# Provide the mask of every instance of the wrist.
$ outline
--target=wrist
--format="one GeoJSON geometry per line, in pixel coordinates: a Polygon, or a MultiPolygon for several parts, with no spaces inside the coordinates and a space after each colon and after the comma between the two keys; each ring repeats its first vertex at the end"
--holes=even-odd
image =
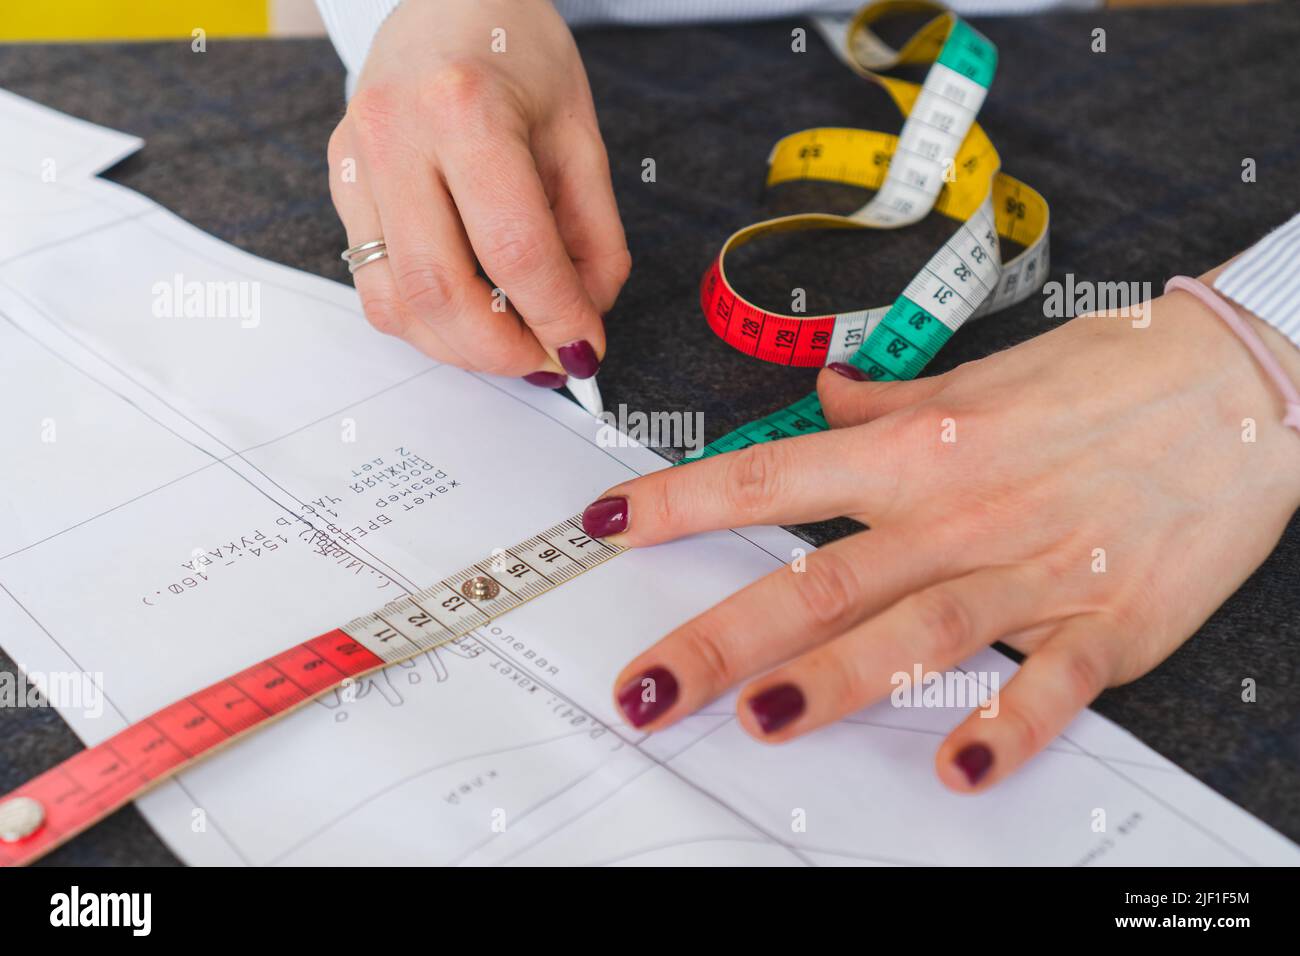
{"type": "Polygon", "coordinates": [[[1289,410],[1284,391],[1263,364],[1271,357],[1290,384],[1300,387],[1300,350],[1274,327],[1213,289],[1213,282],[1222,267],[1198,277],[1249,331],[1253,332],[1266,354],[1262,361],[1239,331],[1196,293],[1174,288],[1152,303],[1153,326],[1159,325],[1161,348],[1174,348],[1182,357],[1186,388],[1196,391],[1207,385],[1213,397],[1212,411],[1224,427],[1239,429],[1241,443],[1259,445],[1257,465],[1293,506],[1300,507],[1300,432],[1284,422],[1289,410]]]}
{"type": "MultiPolygon", "coordinates": [[[[1272,355],[1276,358],[1293,383],[1300,387],[1300,347],[1280,332],[1271,324],[1243,307],[1227,296],[1215,291],[1256,333],[1272,355]]],[[[1230,263],[1225,263],[1197,277],[1199,281],[1213,289],[1215,281],[1230,263]]]]}

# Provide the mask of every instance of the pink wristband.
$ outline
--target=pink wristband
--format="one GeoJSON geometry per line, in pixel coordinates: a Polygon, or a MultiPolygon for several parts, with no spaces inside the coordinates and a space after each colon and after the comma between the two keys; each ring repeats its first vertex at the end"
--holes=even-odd
{"type": "Polygon", "coordinates": [[[1284,399],[1287,409],[1282,423],[1300,432],[1300,392],[1274,356],[1247,321],[1241,317],[1233,307],[1215,291],[1195,278],[1184,276],[1175,276],[1166,282],[1165,291],[1178,290],[1192,294],[1218,315],[1243,342],[1274,383],[1284,399]]]}

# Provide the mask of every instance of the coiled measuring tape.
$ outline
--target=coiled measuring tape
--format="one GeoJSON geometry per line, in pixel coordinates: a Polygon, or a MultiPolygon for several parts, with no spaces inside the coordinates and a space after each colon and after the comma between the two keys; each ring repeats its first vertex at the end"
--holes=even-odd
{"type": "MultiPolygon", "coordinates": [[[[772,219],[743,228],[729,237],[701,282],[701,304],[712,330],[728,344],[758,359],[793,366],[821,366],[833,362],[848,362],[874,381],[915,378],[964,322],[1017,303],[1037,291],[1049,271],[1048,208],[1042,196],[1029,186],[1001,172],[999,154],[975,119],[997,69],[997,48],[971,26],[941,5],[923,0],[887,0],[864,7],[851,22],[846,37],[848,62],[859,74],[884,88],[906,119],[898,136],[860,129],[816,128],[793,134],[778,142],[769,157],[768,186],[800,180],[832,181],[877,190],[869,202],[852,215],[804,214],[772,219]],[[761,236],[815,229],[893,229],[919,222],[933,209],[963,224],[910,282],[892,306],[810,317],[772,313],[739,296],[728,280],[724,261],[729,252],[761,236]],[[897,52],[884,43],[871,28],[886,18],[936,12],[897,52]],[[932,63],[922,85],[883,75],[881,70],[932,63]],[[1003,264],[998,236],[1022,245],[1024,250],[1003,264]]],[[[815,393],[706,445],[699,458],[828,427],[815,393]]]]}
{"type": "MultiPolygon", "coordinates": [[[[1047,271],[1048,206],[1035,190],[1001,173],[998,155],[974,119],[996,69],[996,49],[970,26],[937,4],[915,0],[891,0],[866,7],[853,21],[848,36],[850,57],[856,70],[884,87],[907,119],[899,136],[853,129],[814,129],[783,138],[769,158],[768,184],[811,178],[876,188],[873,199],[853,216],[801,215],[761,222],[733,234],[704,278],[700,297],[711,326],[724,340],[752,356],[789,365],[812,366],[846,360],[877,380],[913,378],[966,320],[1016,303],[1036,291],[1047,271]],[[741,298],[726,280],[725,253],[763,234],[806,229],[896,228],[919,221],[933,208],[963,223],[890,307],[816,317],[796,317],[767,312],[741,298]],[[869,29],[886,16],[940,11],[896,53],[869,29]],[[879,75],[878,69],[933,62],[922,86],[879,75]],[[1022,243],[1025,251],[1002,265],[998,235],[1022,243]]],[[[224,747],[332,690],[464,636],[620,553],[622,549],[586,535],[578,515],[432,585],[198,691],[72,757],[0,799],[0,866],[30,863],[153,787],[224,747]]],[[[828,427],[814,394],[705,447],[706,456],[828,427]]]]}

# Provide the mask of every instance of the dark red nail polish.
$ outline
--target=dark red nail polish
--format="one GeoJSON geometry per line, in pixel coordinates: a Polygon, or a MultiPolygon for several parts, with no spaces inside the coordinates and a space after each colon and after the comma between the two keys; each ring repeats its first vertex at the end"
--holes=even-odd
{"type": "Polygon", "coordinates": [[[847,363],[835,362],[829,363],[826,367],[831,370],[844,377],[854,381],[867,381],[867,377],[863,371],[847,363]]]}
{"type": "Polygon", "coordinates": [[[972,743],[963,748],[954,758],[954,762],[965,775],[969,783],[974,786],[986,775],[993,763],[993,753],[989,747],[981,743],[972,743]]]}
{"type": "Polygon", "coordinates": [[[801,690],[793,684],[781,684],[768,689],[749,699],[748,705],[764,733],[773,733],[788,725],[803,713],[805,708],[805,699],[801,690]]]}
{"type": "Polygon", "coordinates": [[[662,667],[654,667],[625,684],[618,692],[617,699],[620,707],[631,724],[638,728],[650,722],[670,708],[678,697],[678,684],[671,672],[662,667]]]}
{"type": "Polygon", "coordinates": [[[599,368],[600,362],[592,345],[585,340],[579,340],[559,348],[557,352],[560,363],[571,376],[580,379],[586,379],[595,375],[599,368]]]}
{"type": "Polygon", "coordinates": [[[551,389],[557,389],[566,385],[567,377],[561,373],[546,371],[539,371],[523,376],[523,380],[534,386],[551,389]]]}
{"type": "Polygon", "coordinates": [[[620,533],[626,530],[628,525],[628,516],[627,499],[623,497],[606,497],[598,500],[587,506],[582,515],[582,523],[584,531],[593,538],[601,538],[620,533]]]}

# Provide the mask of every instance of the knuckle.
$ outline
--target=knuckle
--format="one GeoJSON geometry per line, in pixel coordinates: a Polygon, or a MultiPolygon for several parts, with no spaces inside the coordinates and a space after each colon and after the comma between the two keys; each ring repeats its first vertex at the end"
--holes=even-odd
{"type": "Polygon", "coordinates": [[[574,161],[586,170],[608,174],[609,170],[608,152],[600,132],[599,124],[594,115],[588,120],[579,120],[578,135],[572,136],[572,156],[574,161]]]}
{"type": "Polygon", "coordinates": [[[404,267],[393,275],[401,297],[410,308],[434,320],[451,313],[456,294],[456,284],[447,271],[429,263],[404,267]]]}
{"type": "Polygon", "coordinates": [[[372,169],[381,169],[392,175],[404,170],[410,165],[413,152],[411,137],[420,127],[408,121],[409,112],[402,104],[401,92],[382,86],[372,86],[358,92],[350,104],[345,120],[351,124],[354,146],[363,156],[372,169]]]}
{"type": "Polygon", "coordinates": [[[341,122],[331,133],[327,142],[327,161],[331,170],[336,170],[346,156],[348,139],[341,122]]]}
{"type": "Polygon", "coordinates": [[[654,527],[661,533],[670,533],[676,528],[678,519],[678,511],[674,499],[671,482],[663,482],[652,495],[650,502],[651,506],[650,510],[654,527]]]}
{"type": "Polygon", "coordinates": [[[401,94],[390,85],[376,84],[357,91],[348,105],[345,119],[353,125],[358,136],[369,141],[386,139],[397,124],[400,113],[399,104],[401,100],[401,94]]]}
{"type": "Polygon", "coordinates": [[[1075,585],[1080,572],[1080,564],[1077,551],[1070,545],[1078,534],[1077,528],[1074,533],[1068,536],[1063,543],[1067,546],[1054,549],[1039,556],[1037,560],[1024,567],[1024,586],[1062,594],[1067,593],[1075,585]]]}
{"type": "Polygon", "coordinates": [[[632,259],[630,251],[625,247],[610,256],[609,273],[612,279],[620,286],[625,284],[630,275],[632,267],[632,259]]]}
{"type": "Polygon", "coordinates": [[[1042,749],[1051,740],[1046,722],[1037,714],[1022,707],[1008,708],[1004,706],[1000,718],[1009,722],[1012,734],[1014,752],[1021,755],[1031,755],[1042,749]]]}
{"type": "Polygon", "coordinates": [[[918,626],[917,633],[920,653],[933,660],[952,661],[963,655],[971,647],[975,630],[970,611],[964,602],[945,587],[939,586],[912,597],[912,611],[918,626]]]}
{"type": "Polygon", "coordinates": [[[362,294],[361,300],[365,316],[370,325],[381,333],[398,337],[402,337],[407,329],[408,319],[400,303],[386,295],[368,295],[362,294]]]}
{"type": "Polygon", "coordinates": [[[423,101],[435,107],[434,114],[445,109],[456,111],[482,104],[492,85],[491,71],[483,65],[470,59],[454,59],[442,65],[435,71],[427,84],[422,87],[423,101]]]}
{"type": "Polygon", "coordinates": [[[930,400],[896,409],[888,415],[895,431],[895,437],[900,440],[908,447],[929,449],[938,447],[945,427],[949,421],[958,422],[958,414],[955,408],[946,403],[941,405],[930,400]]]}
{"type": "Polygon", "coordinates": [[[856,383],[853,388],[842,388],[837,380],[840,377],[832,373],[818,376],[816,387],[820,405],[829,425],[834,429],[860,423],[872,409],[872,399],[874,395],[875,383],[856,383]]]}
{"type": "Polygon", "coordinates": [[[1085,705],[1093,700],[1104,688],[1106,683],[1100,662],[1095,655],[1082,651],[1076,651],[1069,654],[1065,662],[1064,674],[1065,690],[1069,700],[1079,702],[1085,705]]]}
{"type": "Polygon", "coordinates": [[[732,453],[732,459],[726,470],[724,490],[725,499],[732,512],[741,519],[765,513],[771,502],[780,498],[782,478],[780,443],[755,445],[732,453]]]}
{"type": "Polygon", "coordinates": [[[543,250],[533,233],[526,225],[514,223],[495,226],[491,231],[493,237],[484,250],[484,258],[490,270],[498,270],[504,273],[526,274],[535,272],[543,262],[543,250]]]}
{"type": "Polygon", "coordinates": [[[860,710],[869,700],[872,675],[868,673],[856,655],[846,657],[838,655],[828,647],[824,646],[806,657],[807,664],[814,674],[816,683],[826,688],[827,700],[831,702],[834,713],[847,715],[860,710]]]}
{"type": "Polygon", "coordinates": [[[1168,614],[1163,612],[1158,602],[1144,596],[1158,593],[1158,580],[1143,577],[1139,582],[1135,599],[1128,600],[1106,609],[1106,615],[1116,633],[1130,635],[1159,635],[1167,625],[1168,614]]]}
{"type": "Polygon", "coordinates": [[[798,575],[799,583],[797,590],[808,616],[816,623],[823,626],[833,626],[848,617],[856,605],[860,584],[853,564],[842,555],[832,552],[816,552],[809,561],[805,573],[798,575]]]}
{"type": "Polygon", "coordinates": [[[697,622],[691,622],[682,633],[683,647],[687,654],[696,661],[708,686],[714,689],[721,689],[731,686],[737,678],[736,670],[725,645],[714,631],[697,622]]]}

